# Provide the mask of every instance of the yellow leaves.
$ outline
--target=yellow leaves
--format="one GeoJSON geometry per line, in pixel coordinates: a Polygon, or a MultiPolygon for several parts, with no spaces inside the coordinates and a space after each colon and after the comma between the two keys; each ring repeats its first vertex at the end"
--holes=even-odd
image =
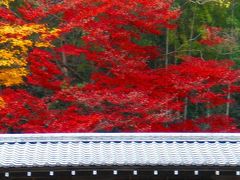
{"type": "Polygon", "coordinates": [[[0,56],[1,54],[0,62],[0,66],[7,67],[14,66],[12,65],[26,66],[27,64],[26,60],[24,59],[18,58],[15,56],[13,56],[19,53],[18,51],[9,52],[8,50],[4,49],[0,49],[0,56]]]}
{"type": "MultiPolygon", "coordinates": [[[[23,83],[23,78],[28,75],[27,64],[28,66],[27,60],[28,54],[34,47],[43,48],[49,48],[54,46],[51,43],[52,39],[55,39],[60,34],[58,29],[54,29],[48,28],[47,24],[28,23],[22,24],[14,24],[3,22],[2,23],[0,19],[0,85],[8,86],[17,85],[23,83]]],[[[9,8],[10,3],[16,0],[0,0],[0,6],[4,6],[9,8]]]]}
{"type": "Polygon", "coordinates": [[[41,36],[42,39],[46,39],[52,37],[58,37],[60,33],[60,30],[58,29],[50,29],[52,30],[48,30],[47,33],[45,33],[43,32],[41,36]]]}
{"type": "Polygon", "coordinates": [[[0,109],[5,107],[5,103],[2,97],[0,97],[0,109]]]}
{"type": "Polygon", "coordinates": [[[53,47],[53,45],[49,42],[36,42],[35,45],[35,47],[43,48],[44,47],[53,47]]]}
{"type": "Polygon", "coordinates": [[[51,36],[57,37],[58,35],[58,30],[56,29],[51,30],[46,27],[45,25],[35,24],[15,25],[6,24],[1,26],[0,27],[0,43],[4,43],[9,42],[14,48],[18,47],[23,50],[22,51],[26,52],[30,49],[28,48],[33,46],[33,41],[25,38],[36,34],[40,35],[38,39],[34,41],[36,44],[39,43],[41,44],[41,47],[49,47],[51,46],[48,41],[44,46],[44,43],[48,37],[53,37],[51,36]]]}
{"type": "Polygon", "coordinates": [[[218,0],[219,5],[223,7],[229,8],[231,4],[231,0],[218,0]]]}
{"type": "Polygon", "coordinates": [[[203,5],[207,3],[212,3],[212,2],[217,4],[218,5],[222,7],[229,8],[231,6],[232,0],[194,0],[190,1],[192,2],[203,5]]]}
{"type": "Polygon", "coordinates": [[[3,6],[1,5],[5,6],[9,8],[9,4],[14,1],[16,0],[1,0],[0,2],[0,6],[3,6]]]}
{"type": "Polygon", "coordinates": [[[23,77],[28,76],[27,65],[27,60],[28,52],[34,47],[44,48],[53,47],[50,40],[59,36],[59,29],[49,29],[46,25],[42,24],[29,24],[19,25],[5,24],[1,24],[0,27],[0,84],[7,86],[17,85],[23,83],[23,77]]]}
{"type": "Polygon", "coordinates": [[[12,86],[14,85],[23,83],[23,77],[27,76],[28,74],[28,72],[25,67],[20,67],[22,68],[8,68],[0,70],[0,84],[4,84],[6,86],[12,86]]]}

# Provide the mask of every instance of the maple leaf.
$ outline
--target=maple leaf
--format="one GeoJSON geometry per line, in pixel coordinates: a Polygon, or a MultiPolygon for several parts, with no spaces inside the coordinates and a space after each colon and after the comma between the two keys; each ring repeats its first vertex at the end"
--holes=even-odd
{"type": "Polygon", "coordinates": [[[64,45],[58,48],[56,48],[57,53],[58,52],[62,52],[68,55],[73,55],[78,56],[82,53],[86,53],[88,51],[81,48],[79,48],[73,45],[71,45],[67,44],[69,45],[64,45]]]}

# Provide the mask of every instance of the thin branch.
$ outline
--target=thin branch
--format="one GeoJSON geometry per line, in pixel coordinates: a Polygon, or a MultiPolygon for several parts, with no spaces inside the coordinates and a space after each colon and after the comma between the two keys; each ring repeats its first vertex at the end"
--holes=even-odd
{"type": "MultiPolygon", "coordinates": [[[[188,52],[190,51],[193,52],[191,51],[195,52],[199,52],[202,59],[204,59],[203,56],[203,54],[201,50],[192,49],[190,50],[177,50],[169,52],[168,55],[173,54],[180,52],[188,52]]],[[[165,53],[164,55],[166,55],[165,53]]]]}

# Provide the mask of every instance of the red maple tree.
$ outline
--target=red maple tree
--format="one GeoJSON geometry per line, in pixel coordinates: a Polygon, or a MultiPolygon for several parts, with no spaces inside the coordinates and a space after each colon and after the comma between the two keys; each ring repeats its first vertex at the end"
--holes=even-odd
{"type": "MultiPolygon", "coordinates": [[[[29,53],[28,61],[31,74],[26,79],[25,89],[4,89],[2,95],[6,104],[0,111],[2,132],[96,132],[100,131],[143,132],[188,131],[237,131],[232,119],[226,115],[212,114],[207,114],[196,119],[189,119],[183,115],[187,104],[200,104],[208,109],[227,104],[230,100],[227,96],[229,92],[229,84],[231,92],[238,92],[239,88],[236,84],[239,80],[239,71],[230,69],[234,64],[229,60],[224,61],[210,60],[206,61],[200,58],[186,56],[182,58],[182,62],[177,65],[171,65],[166,68],[151,68],[148,63],[162,57],[158,47],[154,45],[143,46],[139,44],[143,34],[161,35],[166,28],[171,29],[176,28],[174,22],[180,14],[179,10],[172,10],[172,1],[158,0],[133,0],[129,1],[105,0],[64,0],[57,3],[50,3],[46,0],[38,0],[38,7],[31,1],[27,1],[18,10],[22,17],[18,21],[29,22],[44,22],[53,23],[59,30],[59,37],[55,40],[58,47],[45,49],[33,48],[29,53]],[[72,84],[75,77],[67,74],[66,57],[71,56],[79,57],[83,55],[94,65],[95,70],[92,74],[89,82],[80,87],[72,84]],[[76,29],[81,31],[81,36],[77,38],[83,42],[81,46],[63,41],[76,29]],[[35,87],[44,89],[46,93],[41,97],[34,95],[27,87],[35,87]],[[57,22],[48,21],[50,17],[57,17],[57,22]],[[203,124],[206,128],[202,128],[203,124]]],[[[7,12],[8,16],[3,20],[12,21],[12,12],[7,12]]],[[[219,43],[209,34],[212,43],[219,43]]],[[[48,37],[52,40],[57,37],[48,37]]],[[[208,28],[211,34],[212,29],[208,28]]]]}

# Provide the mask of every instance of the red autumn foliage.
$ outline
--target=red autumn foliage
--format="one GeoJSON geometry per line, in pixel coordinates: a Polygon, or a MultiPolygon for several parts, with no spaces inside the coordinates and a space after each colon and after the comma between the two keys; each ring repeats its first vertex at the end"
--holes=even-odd
{"type": "Polygon", "coordinates": [[[23,90],[17,90],[17,91],[9,89],[7,89],[3,91],[2,96],[7,103],[5,107],[6,108],[1,109],[0,113],[1,119],[1,123],[2,127],[1,132],[15,132],[13,133],[20,132],[29,132],[29,128],[31,133],[32,132],[46,132],[43,127],[47,126],[46,125],[44,119],[48,119],[49,121],[49,113],[47,110],[47,105],[44,101],[44,99],[42,99],[35,97],[31,95],[27,92],[23,90]]]}
{"type": "Polygon", "coordinates": [[[62,47],[56,49],[57,52],[62,52],[68,55],[73,55],[77,56],[81,54],[82,53],[86,53],[87,51],[83,49],[77,47],[73,45],[65,45],[61,46],[62,47]]]}
{"type": "MultiPolygon", "coordinates": [[[[205,116],[195,119],[184,119],[183,114],[187,98],[190,104],[200,104],[206,108],[213,108],[230,102],[226,95],[230,92],[238,92],[239,72],[230,68],[235,64],[228,60],[224,61],[210,60],[206,61],[200,58],[185,56],[179,65],[171,65],[167,68],[150,68],[148,63],[160,57],[159,48],[155,46],[140,46],[136,41],[142,39],[142,33],[160,35],[167,28],[171,29],[176,27],[172,22],[179,17],[179,10],[171,10],[172,1],[158,0],[134,0],[128,1],[106,0],[64,0],[60,3],[50,4],[45,0],[39,0],[40,6],[34,6],[29,1],[18,10],[25,21],[40,22],[49,16],[60,13],[58,27],[61,31],[61,37],[65,37],[75,29],[80,29],[83,33],[81,38],[85,45],[81,48],[71,44],[67,44],[51,49],[40,49],[34,48],[29,54],[28,59],[30,74],[27,78],[26,86],[40,87],[46,90],[52,90],[44,97],[38,98],[25,90],[15,90],[5,89],[2,96],[6,102],[6,106],[0,110],[1,123],[1,132],[94,132],[98,131],[145,132],[165,132],[176,131],[193,132],[205,130],[213,132],[226,131],[236,131],[232,118],[222,115],[205,116]],[[69,77],[64,77],[63,68],[59,62],[62,53],[73,56],[85,55],[87,61],[93,62],[96,69],[92,74],[90,82],[81,87],[70,84],[69,77]],[[200,128],[204,124],[207,128],[200,128]],[[229,91],[228,85],[232,85],[229,91]]],[[[201,40],[201,44],[215,45],[221,42],[216,33],[219,29],[207,27],[206,39],[201,40]]],[[[12,21],[14,17],[10,16],[4,20],[12,21]]]]}
{"type": "Polygon", "coordinates": [[[23,20],[19,19],[13,12],[6,8],[0,7],[0,15],[1,23],[7,22],[10,23],[15,24],[19,24],[23,23],[23,20]]]}
{"type": "Polygon", "coordinates": [[[49,52],[35,48],[29,55],[28,60],[29,64],[29,68],[32,74],[27,77],[27,82],[30,84],[43,87],[44,88],[55,90],[60,90],[63,83],[63,82],[56,77],[62,75],[62,73],[58,67],[52,62],[50,61],[54,58],[53,57],[49,52]]]}
{"type": "Polygon", "coordinates": [[[219,35],[220,30],[221,32],[221,28],[209,26],[205,26],[205,37],[199,41],[201,44],[209,46],[213,46],[218,45],[222,43],[223,43],[224,39],[220,36],[219,35]]]}

